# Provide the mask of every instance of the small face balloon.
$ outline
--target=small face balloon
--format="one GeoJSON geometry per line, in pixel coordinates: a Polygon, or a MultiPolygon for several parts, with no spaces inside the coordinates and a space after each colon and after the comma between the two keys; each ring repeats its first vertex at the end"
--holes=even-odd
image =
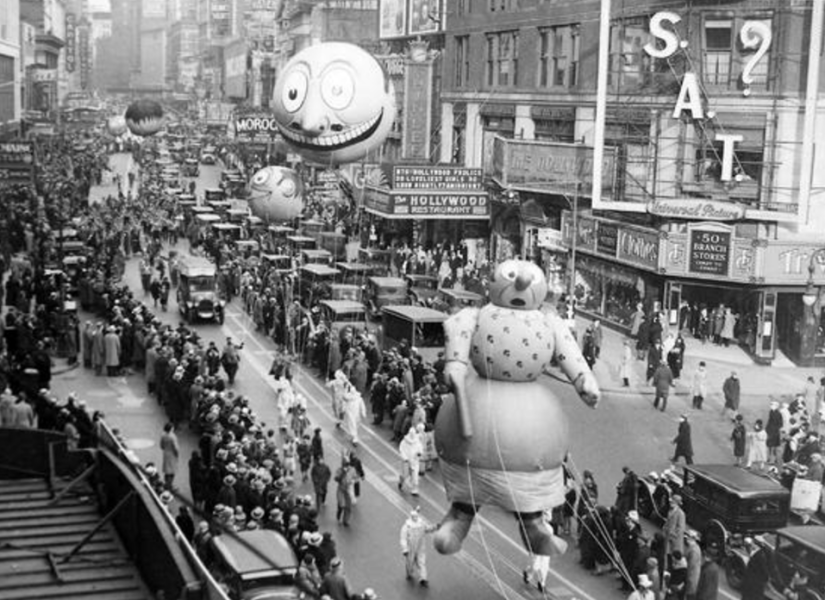
{"type": "Polygon", "coordinates": [[[489,295],[491,303],[497,306],[519,310],[534,310],[539,309],[547,294],[548,290],[546,279],[541,269],[533,263],[520,260],[506,260],[497,266],[489,285],[489,295]]]}
{"type": "Polygon", "coordinates": [[[303,206],[303,183],[296,172],[287,168],[276,166],[268,166],[256,172],[250,181],[248,201],[253,215],[262,219],[267,222],[288,221],[300,216],[303,206]]]}
{"type": "Polygon", "coordinates": [[[110,117],[107,123],[107,128],[110,134],[114,136],[119,136],[125,133],[127,129],[127,126],[125,117],[120,115],[110,117]]]}
{"type": "Polygon", "coordinates": [[[275,119],[285,140],[308,161],[326,165],[334,165],[357,161],[386,139],[395,117],[395,95],[392,85],[378,61],[366,51],[355,45],[337,42],[329,42],[309,47],[296,54],[285,66],[274,87],[273,102],[275,119]]]}

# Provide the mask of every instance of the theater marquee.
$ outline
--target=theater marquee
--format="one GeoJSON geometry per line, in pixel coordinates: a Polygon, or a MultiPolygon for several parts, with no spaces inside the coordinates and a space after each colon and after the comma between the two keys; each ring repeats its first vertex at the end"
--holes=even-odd
{"type": "Polygon", "coordinates": [[[489,219],[490,207],[487,193],[483,191],[454,192],[391,190],[366,186],[364,197],[364,208],[371,213],[387,218],[446,219],[489,219]]]}

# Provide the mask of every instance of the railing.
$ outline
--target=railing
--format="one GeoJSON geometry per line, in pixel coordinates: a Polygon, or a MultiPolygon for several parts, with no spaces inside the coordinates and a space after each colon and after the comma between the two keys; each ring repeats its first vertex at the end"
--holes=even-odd
{"type": "MultiPolygon", "coordinates": [[[[187,563],[199,585],[190,584],[182,587],[181,594],[175,596],[167,594],[168,598],[178,598],[213,600],[230,600],[226,594],[202,562],[193,548],[177,525],[173,516],[166,510],[146,477],[140,468],[136,455],[123,444],[104,421],[99,428],[99,445],[114,457],[121,470],[126,470],[139,481],[140,494],[146,499],[148,509],[157,526],[166,526],[166,532],[174,539],[165,541],[176,549],[187,563]]],[[[165,577],[164,572],[168,567],[163,561],[152,555],[156,548],[150,544],[146,544],[150,556],[144,557],[148,567],[161,570],[158,574],[161,578],[165,577]]],[[[128,549],[130,538],[121,534],[128,549]]],[[[115,503],[118,498],[112,498],[115,503]]]]}

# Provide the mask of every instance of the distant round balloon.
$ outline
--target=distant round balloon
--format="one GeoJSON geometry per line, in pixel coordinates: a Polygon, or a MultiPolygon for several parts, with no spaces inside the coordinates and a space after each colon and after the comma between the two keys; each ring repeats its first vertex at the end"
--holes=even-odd
{"type": "Polygon", "coordinates": [[[127,129],[127,125],[125,117],[121,115],[117,115],[109,118],[107,122],[107,128],[109,133],[114,136],[120,136],[124,134],[127,129]]]}
{"type": "Polygon", "coordinates": [[[139,99],[128,106],[124,116],[129,130],[134,134],[142,136],[150,136],[160,131],[164,124],[164,115],[162,107],[158,102],[148,99],[139,99]]]}
{"type": "Polygon", "coordinates": [[[268,222],[288,221],[300,216],[304,205],[303,201],[304,187],[299,175],[292,169],[276,166],[268,166],[255,173],[250,181],[248,200],[252,214],[268,222]]]}
{"type": "Polygon", "coordinates": [[[392,84],[376,58],[358,46],[339,42],[328,42],[309,47],[296,54],[285,66],[274,87],[272,104],[275,119],[284,138],[296,152],[309,161],[327,166],[358,161],[383,142],[389,134],[396,112],[394,90],[392,84]]]}

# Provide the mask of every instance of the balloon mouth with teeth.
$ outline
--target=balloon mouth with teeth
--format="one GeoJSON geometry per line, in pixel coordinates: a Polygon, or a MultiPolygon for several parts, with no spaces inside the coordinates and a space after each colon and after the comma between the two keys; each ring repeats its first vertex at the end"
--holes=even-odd
{"type": "Polygon", "coordinates": [[[357,126],[349,128],[345,131],[325,134],[317,136],[312,136],[301,133],[297,124],[287,125],[277,124],[283,136],[292,144],[299,147],[312,150],[329,151],[345,148],[369,139],[378,129],[382,121],[384,110],[382,109],[380,113],[372,119],[364,122],[357,126]]]}

